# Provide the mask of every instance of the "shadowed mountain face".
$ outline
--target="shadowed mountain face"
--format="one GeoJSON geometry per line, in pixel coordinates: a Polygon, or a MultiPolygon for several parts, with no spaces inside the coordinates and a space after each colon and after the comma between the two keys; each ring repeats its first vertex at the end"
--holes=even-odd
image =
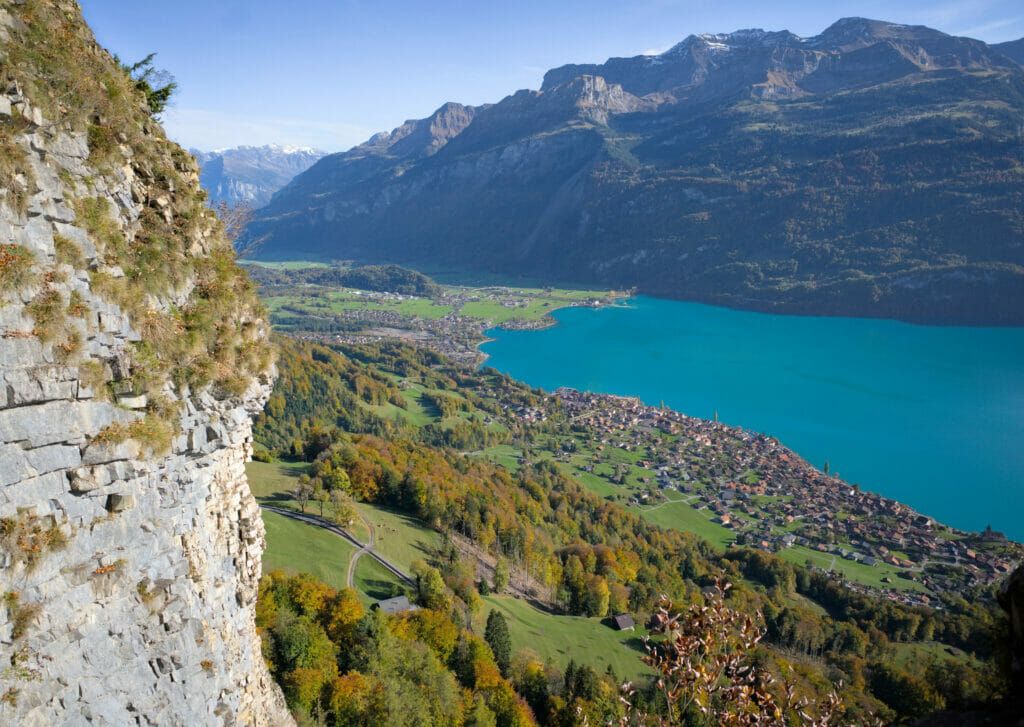
{"type": "Polygon", "coordinates": [[[211,203],[215,205],[223,201],[232,207],[243,202],[257,208],[265,205],[276,191],[283,187],[293,178],[324,156],[325,152],[303,147],[284,147],[273,144],[260,147],[244,146],[210,152],[191,150],[201,165],[201,186],[209,192],[211,203]]]}
{"type": "Polygon", "coordinates": [[[994,45],[991,47],[994,49],[1024,66],[1024,38],[1017,40],[994,45]]]}
{"type": "Polygon", "coordinates": [[[636,287],[648,294],[784,312],[891,317],[936,322],[1024,324],[1024,187],[1020,122],[1024,106],[1024,79],[1019,42],[994,46],[928,29],[854,18],[839,21],[814,38],[757,30],[690,37],[661,55],[611,59],[602,65],[567,65],[547,72],[540,91],[520,91],[491,106],[472,108],[447,103],[428,119],[412,121],[347,152],[326,157],[282,190],[251,226],[254,237],[267,238],[260,255],[269,258],[307,256],[410,263],[433,269],[477,270],[612,287],[636,287]]]}

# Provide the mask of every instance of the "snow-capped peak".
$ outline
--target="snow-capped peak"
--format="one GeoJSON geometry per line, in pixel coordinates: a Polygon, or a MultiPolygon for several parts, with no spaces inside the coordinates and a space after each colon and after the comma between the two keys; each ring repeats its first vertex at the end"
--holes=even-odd
{"type": "Polygon", "coordinates": [[[207,153],[212,154],[223,155],[238,151],[265,152],[280,154],[321,154],[318,150],[312,147],[295,145],[281,145],[273,143],[262,145],[241,145],[214,149],[207,153]]]}

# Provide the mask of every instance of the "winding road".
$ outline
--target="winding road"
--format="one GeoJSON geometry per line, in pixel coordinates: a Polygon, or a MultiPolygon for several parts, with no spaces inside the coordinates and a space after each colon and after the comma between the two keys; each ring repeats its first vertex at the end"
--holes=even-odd
{"type": "Polygon", "coordinates": [[[354,576],[356,564],[359,558],[367,554],[376,560],[390,572],[404,582],[410,585],[415,585],[415,579],[396,565],[379,554],[374,550],[375,536],[374,526],[365,517],[359,515],[369,529],[369,542],[365,544],[360,542],[347,531],[335,524],[314,515],[266,505],[260,505],[264,509],[324,529],[345,540],[357,548],[357,552],[350,558],[347,574],[347,583],[349,588],[354,588],[354,576]]]}

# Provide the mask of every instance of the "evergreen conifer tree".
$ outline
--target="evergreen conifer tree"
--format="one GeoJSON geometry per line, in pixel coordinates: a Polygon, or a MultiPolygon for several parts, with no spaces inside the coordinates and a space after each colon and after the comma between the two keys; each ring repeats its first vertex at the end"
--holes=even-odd
{"type": "Polygon", "coordinates": [[[485,639],[492,651],[502,676],[508,676],[512,652],[511,639],[506,620],[502,613],[496,610],[490,610],[485,629],[485,639]]]}

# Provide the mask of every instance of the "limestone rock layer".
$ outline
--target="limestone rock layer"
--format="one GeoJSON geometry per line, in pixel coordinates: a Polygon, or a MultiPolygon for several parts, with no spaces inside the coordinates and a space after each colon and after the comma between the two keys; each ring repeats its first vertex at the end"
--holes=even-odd
{"type": "MultiPolygon", "coordinates": [[[[159,338],[160,326],[172,321],[171,337],[183,337],[203,310],[194,293],[206,274],[199,266],[158,290],[141,266],[115,257],[111,234],[139,259],[138,248],[156,238],[145,234],[149,218],[165,225],[184,258],[199,259],[226,244],[215,220],[190,202],[200,198],[194,160],[164,139],[156,124],[144,131],[152,140],[144,161],[126,136],[114,139],[113,154],[122,164],[98,164],[92,147],[105,120],[99,112],[84,126],[61,120],[61,107],[33,97],[6,74],[0,94],[0,174],[0,467],[0,723],[28,727],[59,725],[271,725],[293,723],[266,669],[254,618],[265,531],[243,469],[251,450],[251,415],[263,406],[272,384],[272,365],[232,386],[192,383],[153,373],[170,337],[159,338]],[[145,291],[132,312],[98,284],[101,280],[124,298],[136,288],[145,291]]],[[[6,62],[18,38],[35,30],[18,17],[30,4],[0,4],[0,64],[6,62]]],[[[223,330],[247,330],[249,352],[265,345],[265,325],[241,309],[223,330]]],[[[52,5],[78,31],[88,33],[73,2],[52,5]]],[[[180,345],[178,370],[188,372],[188,357],[206,355],[199,335],[192,350],[180,345]]],[[[209,365],[227,367],[224,351],[209,365]]]]}

